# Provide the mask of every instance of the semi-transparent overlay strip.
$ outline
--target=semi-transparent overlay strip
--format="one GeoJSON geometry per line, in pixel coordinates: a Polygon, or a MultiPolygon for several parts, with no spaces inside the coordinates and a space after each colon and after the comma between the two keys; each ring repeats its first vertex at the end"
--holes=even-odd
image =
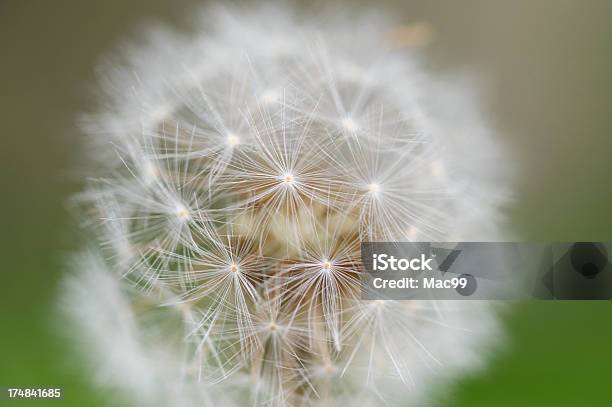
{"type": "Polygon", "coordinates": [[[363,271],[360,275],[362,298],[366,300],[513,300],[517,299],[564,300],[608,300],[612,298],[612,269],[609,258],[612,248],[612,243],[590,242],[463,242],[444,243],[423,242],[363,242],[361,248],[363,271]]]}

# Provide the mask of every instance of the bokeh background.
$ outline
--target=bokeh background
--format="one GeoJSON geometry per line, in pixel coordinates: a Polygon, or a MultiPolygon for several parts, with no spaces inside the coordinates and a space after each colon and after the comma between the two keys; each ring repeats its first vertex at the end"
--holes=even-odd
{"type": "MultiPolygon", "coordinates": [[[[163,21],[183,28],[195,2],[190,0],[116,0],[94,1],[0,0],[0,212],[1,220],[0,313],[0,386],[63,386],[66,398],[49,405],[98,406],[113,397],[92,388],[78,363],[55,310],[67,253],[83,244],[65,200],[78,189],[79,133],[74,121],[79,113],[92,107],[91,89],[95,84],[95,68],[100,60],[150,21],[163,21]]],[[[428,22],[435,28],[435,41],[423,51],[432,70],[447,73],[466,72],[480,80],[486,115],[513,152],[513,161],[519,172],[515,204],[508,208],[511,229],[522,239],[564,241],[589,240],[612,241],[612,2],[608,0],[466,0],[432,1],[351,2],[345,6],[387,8],[403,23],[428,22]]],[[[433,405],[462,406],[612,406],[612,302],[528,302],[516,304],[504,318],[509,338],[507,345],[492,357],[488,369],[460,378],[447,397],[434,397],[433,405]]],[[[44,401],[32,401],[33,405],[46,405],[44,401]]]]}

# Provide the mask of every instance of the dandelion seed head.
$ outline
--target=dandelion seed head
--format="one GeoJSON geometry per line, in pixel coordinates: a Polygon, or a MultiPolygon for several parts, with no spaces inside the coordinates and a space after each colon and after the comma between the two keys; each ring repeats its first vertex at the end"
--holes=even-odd
{"type": "Polygon", "coordinates": [[[85,128],[100,158],[92,182],[79,198],[101,254],[84,256],[73,267],[83,275],[68,278],[66,297],[69,311],[106,386],[147,395],[138,405],[346,405],[358,402],[399,404],[419,396],[439,377],[466,370],[483,362],[482,350],[498,332],[495,316],[488,305],[383,300],[363,301],[361,295],[361,242],[366,241],[415,241],[484,240],[500,234],[501,210],[506,187],[502,181],[504,159],[463,83],[439,80],[424,72],[417,53],[405,53],[388,40],[392,22],[366,14],[362,17],[330,16],[330,23],[311,17],[299,18],[288,9],[272,5],[248,9],[220,7],[206,8],[193,35],[174,35],[168,30],[150,31],[148,45],[130,47],[119,66],[108,71],[100,112],[89,115],[85,128]]]}

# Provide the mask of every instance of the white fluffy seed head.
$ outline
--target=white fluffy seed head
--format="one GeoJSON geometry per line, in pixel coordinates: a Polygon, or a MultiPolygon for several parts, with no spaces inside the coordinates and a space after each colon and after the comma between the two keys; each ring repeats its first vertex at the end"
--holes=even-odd
{"type": "Polygon", "coordinates": [[[405,401],[425,393],[421,390],[435,378],[479,364],[483,348],[497,327],[487,304],[374,301],[360,300],[360,242],[367,240],[443,241],[448,239],[487,239],[496,236],[500,216],[497,209],[504,187],[499,181],[502,161],[462,83],[445,81],[443,89],[419,68],[416,54],[385,47],[390,21],[366,15],[359,24],[339,16],[325,25],[317,19],[298,20],[287,10],[264,6],[261,10],[205,9],[201,31],[188,38],[166,32],[151,32],[151,45],[130,48],[125,66],[108,79],[109,98],[104,111],[88,116],[86,131],[95,136],[104,171],[82,196],[91,217],[102,225],[94,229],[108,260],[87,257],[76,268],[92,270],[68,285],[67,297],[75,308],[71,314],[80,324],[107,383],[131,393],[136,380],[151,396],[145,403],[188,405],[345,405],[405,401]],[[112,347],[129,353],[126,357],[106,358],[112,347]],[[112,291],[114,306],[103,307],[104,299],[112,291]],[[109,146],[99,147],[100,138],[106,138],[109,146]]]}

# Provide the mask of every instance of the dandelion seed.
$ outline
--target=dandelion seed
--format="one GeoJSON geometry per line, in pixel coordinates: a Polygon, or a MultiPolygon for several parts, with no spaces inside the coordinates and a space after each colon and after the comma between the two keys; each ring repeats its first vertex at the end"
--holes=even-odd
{"type": "Polygon", "coordinates": [[[294,178],[293,174],[289,173],[287,173],[282,176],[282,178],[284,183],[287,184],[291,184],[294,182],[294,178]]]}
{"type": "Polygon", "coordinates": [[[380,189],[380,185],[376,183],[371,183],[367,185],[367,188],[373,195],[377,195],[379,193],[380,189]]]}
{"type": "Polygon", "coordinates": [[[415,241],[419,233],[418,229],[414,226],[410,225],[412,226],[409,226],[407,231],[406,233],[406,237],[407,237],[409,241],[415,241]]]}
{"type": "Polygon", "coordinates": [[[357,132],[358,126],[357,124],[352,118],[349,117],[342,119],[341,123],[345,130],[352,133],[357,132]]]}
{"type": "Polygon", "coordinates": [[[441,161],[435,160],[437,161],[433,161],[430,165],[432,175],[438,179],[444,179],[445,176],[445,172],[444,165],[441,161]]]}
{"type": "Polygon", "coordinates": [[[144,182],[146,185],[150,185],[158,179],[159,174],[159,170],[157,167],[153,162],[149,161],[145,161],[143,168],[143,176],[144,182]]]}
{"type": "Polygon", "coordinates": [[[279,95],[276,91],[272,90],[265,90],[261,95],[261,99],[264,103],[271,104],[276,103],[279,99],[279,95]]]}
{"type": "Polygon", "coordinates": [[[190,214],[188,209],[183,205],[179,205],[175,208],[174,213],[178,219],[182,222],[186,221],[190,218],[190,214]]]}
{"type": "Polygon", "coordinates": [[[230,133],[227,137],[227,145],[231,148],[238,146],[240,143],[240,138],[234,134],[230,133]]]}

